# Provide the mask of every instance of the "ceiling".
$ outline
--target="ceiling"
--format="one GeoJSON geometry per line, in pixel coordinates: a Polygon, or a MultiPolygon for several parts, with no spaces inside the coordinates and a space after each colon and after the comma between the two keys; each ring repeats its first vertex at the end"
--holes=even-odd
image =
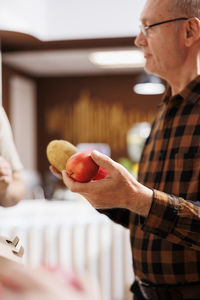
{"type": "Polygon", "coordinates": [[[0,0],[0,30],[8,30],[22,32],[32,35],[43,41],[52,40],[60,40],[107,38],[117,37],[134,36],[137,34],[140,14],[146,0],[83,0],[17,0],[0,0]]]}
{"type": "Polygon", "coordinates": [[[46,76],[70,76],[111,74],[115,74],[134,73],[140,71],[142,67],[131,68],[133,67],[100,67],[92,63],[89,59],[90,54],[95,51],[100,50],[102,51],[107,50],[112,50],[116,51],[123,50],[131,50],[135,47],[126,47],[120,48],[114,47],[116,48],[87,49],[73,50],[62,50],[40,51],[29,51],[23,52],[5,53],[2,55],[2,59],[5,64],[23,72],[30,75],[39,77],[46,76]]]}
{"type": "Polygon", "coordinates": [[[78,75],[113,74],[131,73],[138,72],[142,68],[102,68],[92,64],[89,58],[90,53],[95,50],[112,50],[116,51],[133,49],[134,39],[138,32],[139,18],[145,0],[84,0],[28,0],[8,0],[0,0],[0,30],[5,34],[1,37],[2,47],[2,62],[12,67],[34,76],[58,76],[67,75],[71,76],[78,75]],[[80,41],[84,42],[78,46],[72,48],[66,43],[64,47],[59,45],[61,41],[80,41]],[[114,38],[119,39],[129,38],[129,43],[116,43],[112,46],[111,40],[114,38]],[[25,35],[19,39],[17,33],[25,35]],[[9,32],[16,33],[16,35],[9,35],[9,32]],[[91,45],[94,39],[96,46],[91,45]],[[90,43],[85,43],[88,39],[90,43]]]}

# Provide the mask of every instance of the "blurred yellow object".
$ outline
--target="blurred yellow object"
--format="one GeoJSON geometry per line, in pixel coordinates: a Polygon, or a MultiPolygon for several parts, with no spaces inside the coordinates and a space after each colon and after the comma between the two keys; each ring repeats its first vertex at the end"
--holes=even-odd
{"type": "Polygon", "coordinates": [[[133,163],[131,172],[134,176],[136,179],[138,176],[139,164],[137,163],[133,163]]]}
{"type": "Polygon", "coordinates": [[[123,166],[129,171],[131,172],[132,168],[132,166],[133,162],[128,158],[124,157],[120,157],[122,158],[119,158],[118,162],[123,166]]]}
{"type": "Polygon", "coordinates": [[[138,175],[138,172],[139,164],[131,161],[130,159],[125,157],[121,157],[118,161],[121,165],[125,167],[136,179],[138,175]]]}
{"type": "Polygon", "coordinates": [[[149,135],[150,131],[150,124],[146,122],[138,122],[140,123],[135,123],[129,131],[128,130],[127,137],[127,148],[128,154],[132,162],[137,163],[139,163],[143,148],[144,144],[146,140],[149,135]]]}

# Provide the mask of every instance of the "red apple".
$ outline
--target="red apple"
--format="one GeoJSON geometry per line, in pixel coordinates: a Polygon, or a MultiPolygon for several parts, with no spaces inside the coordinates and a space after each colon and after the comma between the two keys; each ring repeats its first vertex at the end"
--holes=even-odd
{"type": "Polygon", "coordinates": [[[67,175],[76,181],[81,182],[88,182],[97,175],[99,168],[99,167],[93,160],[91,156],[91,152],[86,151],[84,152],[80,152],[73,155],[67,160],[66,167],[67,175]]]}
{"type": "Polygon", "coordinates": [[[91,179],[96,180],[100,180],[104,178],[108,175],[108,171],[105,169],[101,167],[100,166],[97,174],[94,178],[91,179]]]}

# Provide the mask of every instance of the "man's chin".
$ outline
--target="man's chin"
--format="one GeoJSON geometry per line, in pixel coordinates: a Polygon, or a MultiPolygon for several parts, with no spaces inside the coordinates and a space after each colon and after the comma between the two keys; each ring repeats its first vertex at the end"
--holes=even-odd
{"type": "Polygon", "coordinates": [[[147,74],[150,74],[157,75],[152,69],[146,66],[145,65],[144,69],[147,74]]]}
{"type": "Polygon", "coordinates": [[[159,76],[161,76],[157,73],[159,72],[156,72],[155,68],[154,68],[146,63],[144,67],[145,72],[148,74],[159,76]]]}
{"type": "Polygon", "coordinates": [[[152,74],[152,66],[150,66],[150,63],[149,65],[148,60],[146,60],[144,68],[145,72],[149,74],[152,74]]]}

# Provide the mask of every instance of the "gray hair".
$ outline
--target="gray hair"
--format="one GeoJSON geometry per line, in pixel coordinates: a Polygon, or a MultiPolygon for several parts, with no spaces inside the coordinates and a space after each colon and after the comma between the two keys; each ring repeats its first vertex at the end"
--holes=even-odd
{"type": "Polygon", "coordinates": [[[182,15],[180,16],[187,17],[196,17],[200,19],[200,0],[171,0],[171,5],[170,10],[176,17],[182,15]]]}

